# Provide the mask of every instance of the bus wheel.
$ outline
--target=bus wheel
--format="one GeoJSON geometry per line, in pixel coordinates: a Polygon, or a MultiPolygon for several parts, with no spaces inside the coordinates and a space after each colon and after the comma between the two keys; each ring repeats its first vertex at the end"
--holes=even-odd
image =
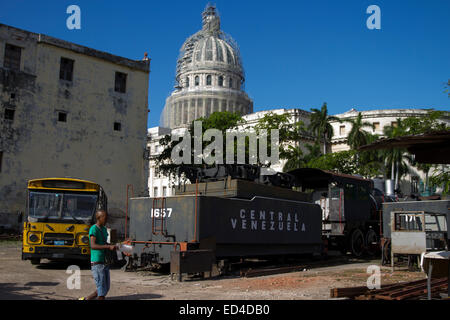
{"type": "Polygon", "coordinates": [[[363,254],[364,248],[364,237],[362,231],[359,229],[357,229],[353,231],[351,238],[351,244],[352,254],[357,257],[359,257],[363,254]]]}
{"type": "Polygon", "coordinates": [[[30,260],[32,265],[39,265],[40,263],[40,259],[38,258],[34,258],[30,260]]]}
{"type": "Polygon", "coordinates": [[[376,233],[373,229],[369,229],[367,233],[366,234],[366,243],[367,253],[372,256],[374,256],[378,251],[379,244],[378,242],[378,238],[376,233]]]}

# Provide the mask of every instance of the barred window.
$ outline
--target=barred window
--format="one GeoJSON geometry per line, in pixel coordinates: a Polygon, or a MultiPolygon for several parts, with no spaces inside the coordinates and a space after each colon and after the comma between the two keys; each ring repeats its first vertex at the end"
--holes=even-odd
{"type": "Polygon", "coordinates": [[[72,81],[73,75],[74,60],[66,58],[61,57],[60,64],[60,79],[70,81],[72,81]]]}
{"type": "Polygon", "coordinates": [[[115,91],[118,92],[125,93],[126,91],[126,84],[127,74],[119,72],[116,72],[115,75],[115,91]]]}
{"type": "Polygon", "coordinates": [[[5,46],[4,63],[4,67],[7,68],[14,70],[20,70],[21,52],[22,48],[10,44],[6,44],[5,46]]]}

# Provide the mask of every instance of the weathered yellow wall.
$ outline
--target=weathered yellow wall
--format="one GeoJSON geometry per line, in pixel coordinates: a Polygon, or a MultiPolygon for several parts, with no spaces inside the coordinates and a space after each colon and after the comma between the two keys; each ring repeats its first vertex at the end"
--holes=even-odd
{"type": "MultiPolygon", "coordinates": [[[[126,199],[126,184],[133,184],[136,193],[145,192],[148,172],[144,158],[144,151],[146,143],[147,113],[147,101],[149,73],[48,44],[37,42],[27,44],[24,40],[26,46],[22,51],[22,71],[11,86],[5,85],[9,80],[4,80],[9,72],[1,69],[0,88],[2,104],[9,103],[11,90],[16,86],[15,117],[12,125],[3,120],[3,106],[0,127],[0,149],[3,153],[2,171],[0,173],[0,213],[14,214],[18,211],[25,211],[27,180],[45,177],[64,177],[68,176],[90,180],[101,184],[107,193],[112,226],[122,233],[126,199]],[[61,56],[75,60],[72,83],[58,78],[61,56]],[[115,71],[127,73],[126,93],[114,92],[115,71]],[[58,111],[67,111],[67,122],[58,122],[58,111]],[[113,131],[113,125],[116,121],[121,123],[121,131],[113,131]],[[20,82],[17,78],[25,78],[20,82]]],[[[4,43],[10,41],[0,31],[0,69],[3,65],[4,43]]],[[[12,214],[11,223],[18,219],[12,214]]]]}

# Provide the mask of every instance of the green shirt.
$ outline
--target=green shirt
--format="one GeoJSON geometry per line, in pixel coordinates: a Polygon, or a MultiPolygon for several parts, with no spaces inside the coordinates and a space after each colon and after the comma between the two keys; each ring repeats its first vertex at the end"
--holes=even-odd
{"type": "MultiPolygon", "coordinates": [[[[108,236],[106,227],[102,226],[101,229],[95,224],[90,228],[89,233],[89,238],[90,240],[93,235],[96,239],[96,244],[101,245],[105,245],[108,236]]],[[[105,261],[105,249],[99,250],[95,250],[91,248],[91,262],[97,262],[104,263],[105,261]]],[[[89,244],[91,244],[91,241],[89,241],[89,244]]]]}

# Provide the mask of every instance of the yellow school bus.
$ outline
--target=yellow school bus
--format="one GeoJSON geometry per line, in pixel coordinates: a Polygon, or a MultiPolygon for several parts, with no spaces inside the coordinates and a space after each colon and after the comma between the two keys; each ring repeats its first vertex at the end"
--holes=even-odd
{"type": "Polygon", "coordinates": [[[22,260],[30,260],[32,264],[39,264],[41,259],[58,260],[71,260],[75,259],[88,260],[90,256],[89,238],[88,234],[90,226],[95,222],[95,209],[107,209],[107,198],[101,186],[93,182],[69,178],[46,178],[31,180],[28,183],[27,208],[23,228],[22,260]]]}

